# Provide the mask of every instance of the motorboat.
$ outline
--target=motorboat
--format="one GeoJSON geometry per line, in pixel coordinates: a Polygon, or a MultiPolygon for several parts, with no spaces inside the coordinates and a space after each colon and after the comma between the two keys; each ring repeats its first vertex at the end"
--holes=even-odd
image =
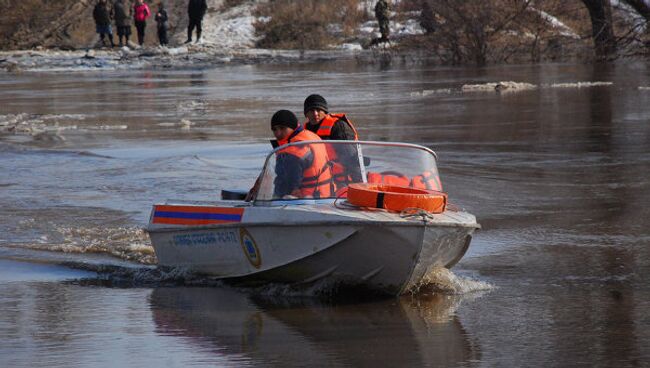
{"type": "Polygon", "coordinates": [[[399,295],[417,290],[436,267],[453,267],[467,251],[474,231],[480,227],[474,216],[448,203],[439,178],[436,154],[430,149],[416,144],[363,141],[308,141],[293,143],[276,148],[268,154],[251,198],[223,199],[232,197],[232,191],[223,191],[221,201],[170,201],[154,205],[147,228],[160,267],[182,269],[186,271],[244,283],[279,283],[299,286],[319,282],[359,286],[391,295],[399,295]],[[353,158],[345,163],[346,171],[355,173],[329,195],[317,198],[283,194],[277,191],[279,156],[289,147],[313,150],[316,145],[326,145],[328,149],[351,153],[353,158]]]}

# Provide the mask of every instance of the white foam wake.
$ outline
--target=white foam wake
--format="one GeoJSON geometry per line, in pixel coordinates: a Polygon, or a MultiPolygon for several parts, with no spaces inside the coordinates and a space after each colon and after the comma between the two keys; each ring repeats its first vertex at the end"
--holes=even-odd
{"type": "Polygon", "coordinates": [[[437,267],[432,269],[424,276],[420,282],[411,292],[415,294],[428,291],[457,295],[462,294],[466,294],[481,291],[493,290],[495,286],[487,282],[472,279],[456,275],[449,269],[442,267],[437,267]]]}

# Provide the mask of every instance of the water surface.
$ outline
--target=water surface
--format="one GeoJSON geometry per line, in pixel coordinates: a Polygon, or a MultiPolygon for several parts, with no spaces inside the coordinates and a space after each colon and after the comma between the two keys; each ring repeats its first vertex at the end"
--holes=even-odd
{"type": "Polygon", "coordinates": [[[314,366],[644,366],[650,358],[650,287],[647,282],[650,269],[650,126],[650,91],[650,78],[646,64],[509,66],[476,69],[417,66],[387,68],[342,62],[293,65],[232,66],[200,71],[143,71],[0,74],[0,340],[0,366],[314,366]],[[432,291],[391,300],[327,302],[315,297],[313,290],[297,295],[280,288],[241,290],[214,283],[193,286],[155,271],[155,256],[141,228],[146,224],[151,204],[169,199],[216,199],[220,189],[249,188],[268,149],[270,115],[277,109],[290,108],[300,116],[304,96],[318,92],[328,99],[332,111],[349,113],[363,139],[416,142],[438,152],[441,177],[452,202],[475,214],[483,227],[445,285],[460,295],[432,291]],[[511,80],[532,83],[540,88],[517,92],[461,92],[462,85],[511,80]],[[579,88],[578,82],[611,82],[611,84],[579,88]],[[554,83],[570,83],[564,88],[551,88],[554,83]]]}

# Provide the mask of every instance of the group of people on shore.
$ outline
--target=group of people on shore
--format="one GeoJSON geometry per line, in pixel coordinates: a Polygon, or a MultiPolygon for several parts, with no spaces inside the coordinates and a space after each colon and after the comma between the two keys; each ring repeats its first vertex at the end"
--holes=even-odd
{"type": "MultiPolygon", "coordinates": [[[[109,5],[108,0],[98,0],[93,11],[93,17],[95,21],[96,31],[99,35],[102,46],[114,47],[112,20],[114,21],[119,43],[119,47],[128,46],[132,21],[136,29],[139,46],[144,46],[146,24],[151,15],[151,11],[145,0],[135,0],[131,6],[131,0],[115,0],[109,5]]],[[[188,0],[188,15],[189,19],[187,44],[192,42],[192,35],[195,28],[197,33],[196,42],[200,41],[202,30],[202,20],[207,10],[206,0],[188,0]]],[[[169,44],[168,34],[169,24],[169,15],[165,6],[164,1],[160,1],[154,19],[157,25],[158,40],[161,46],[165,46],[169,44]]]]}

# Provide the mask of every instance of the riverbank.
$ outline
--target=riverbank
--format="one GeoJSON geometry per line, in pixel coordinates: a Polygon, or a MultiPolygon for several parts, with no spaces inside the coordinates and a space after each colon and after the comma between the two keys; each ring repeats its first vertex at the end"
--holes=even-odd
{"type": "Polygon", "coordinates": [[[326,60],[353,58],[359,55],[359,51],[308,51],[286,50],[252,49],[227,49],[210,45],[192,44],[188,46],[172,47],[160,47],[99,49],[77,50],[71,51],[56,49],[47,49],[4,51],[0,52],[0,69],[9,72],[38,71],[68,71],[113,70],[159,68],[186,69],[191,68],[202,69],[227,64],[254,64],[276,62],[292,62],[326,60]]]}
{"type": "MultiPolygon", "coordinates": [[[[355,11],[344,19],[314,20],[315,24],[303,25],[299,22],[301,7],[294,9],[290,3],[269,7],[264,0],[229,1],[209,0],[200,42],[187,44],[187,8],[180,3],[170,3],[167,7],[170,17],[168,33],[171,47],[158,47],[155,21],[148,22],[143,46],[134,45],[134,34],[126,47],[109,49],[102,46],[94,29],[91,12],[94,3],[88,0],[74,1],[63,0],[55,4],[39,5],[29,2],[0,5],[6,21],[0,29],[0,72],[113,70],[159,68],[172,69],[201,69],[227,64],[250,64],[355,59],[361,64],[382,64],[488,65],[557,62],[592,62],[595,58],[588,19],[584,9],[566,9],[562,6],[547,8],[531,8],[516,14],[507,13],[506,9],[486,7],[480,11],[494,10],[516,20],[507,26],[489,17],[476,24],[482,33],[473,34],[471,29],[463,29],[465,23],[444,12],[435,14],[435,29],[427,31],[422,24],[422,10],[419,2],[403,1],[391,12],[389,43],[379,43],[379,25],[373,15],[373,1],[357,0],[347,5],[355,11]],[[276,35],[281,41],[264,46],[259,40],[273,37],[272,32],[260,26],[291,10],[286,21],[277,25],[285,34],[276,35]],[[309,41],[318,45],[311,49],[291,34],[302,33],[305,27],[310,28],[309,41]],[[503,29],[497,33],[491,29],[503,29]],[[316,32],[318,26],[324,30],[316,32]]],[[[637,41],[622,46],[611,58],[628,57],[644,57],[644,48],[637,41]]],[[[622,25],[640,21],[623,8],[613,8],[622,25]]],[[[151,5],[154,10],[158,6],[155,0],[151,5]]]]}

